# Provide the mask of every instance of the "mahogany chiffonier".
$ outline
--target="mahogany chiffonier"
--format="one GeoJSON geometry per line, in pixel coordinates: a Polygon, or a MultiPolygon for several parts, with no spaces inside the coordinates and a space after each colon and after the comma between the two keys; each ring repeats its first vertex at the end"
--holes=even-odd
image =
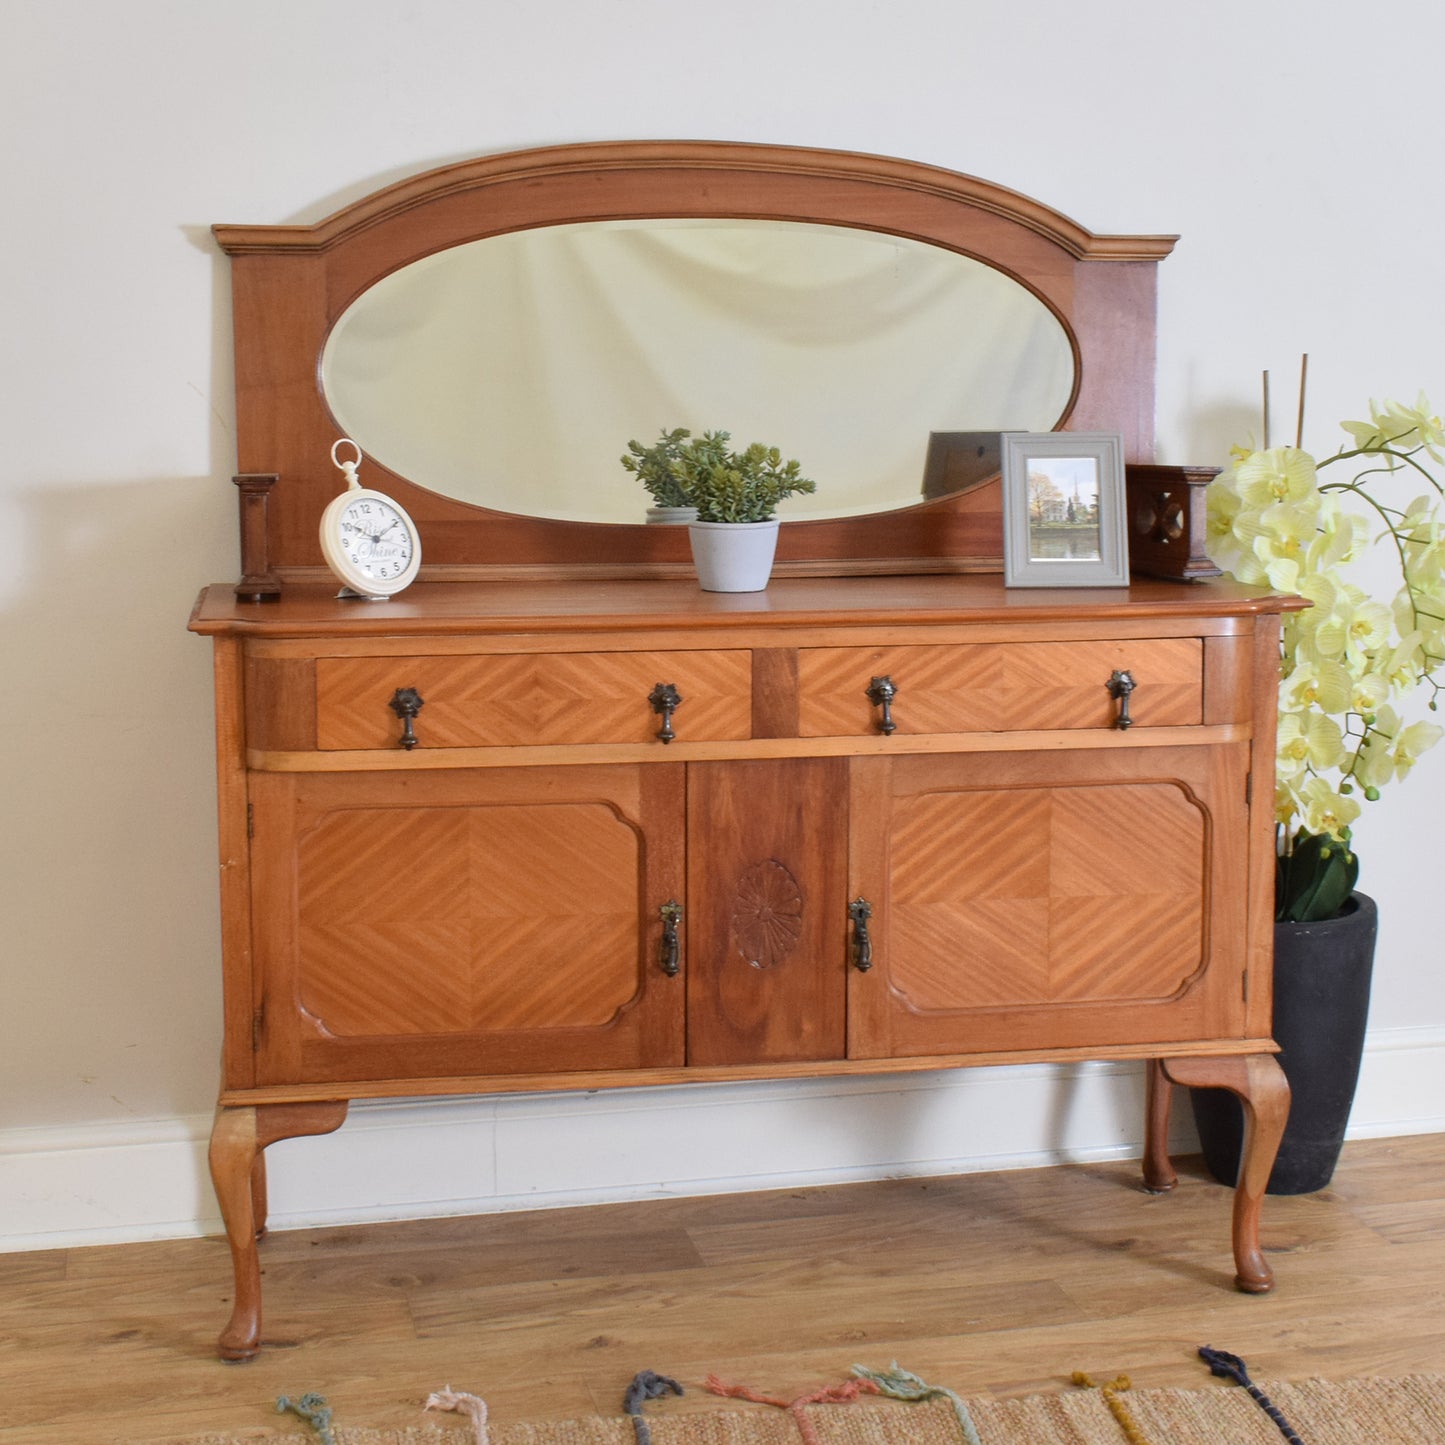
{"type": "Polygon", "coordinates": [[[1096,237],[1034,202],[968,177],[878,157],[710,142],[573,146],[468,162],[393,186],[312,227],[217,227],[234,266],[243,582],[205,590],[190,623],[215,645],[225,985],[224,1071],[211,1156],[237,1282],[220,1354],[245,1359],[260,1347],[266,1145],[339,1127],[351,1099],[575,1089],[1091,1059],[1144,1060],[1149,1081],[1145,1184],[1172,1185],[1166,1142],[1170,1082],[1227,1087],[1242,1098],[1250,1131],[1231,1231],[1239,1287],[1258,1293],[1273,1282],[1259,1245],[1259,1206],[1289,1101],[1270,1036],[1274,742],[1279,616],[1294,600],[1230,583],[1144,579],[1121,588],[1004,588],[998,476],[910,505],[785,524],[775,580],[758,594],[701,593],[687,564],[685,529],[526,515],[447,495],[369,454],[370,483],[405,502],[425,545],[422,580],[388,602],[339,598],[321,567],[316,524],[339,482],[327,454],[342,431],[322,359],[340,317],[380,279],[452,248],[578,220],[732,217],[896,235],[984,263],[1047,308],[1066,338],[1072,377],[1052,426],[1120,430],[1135,461],[1150,462],[1154,267],[1172,238],[1096,237]]]}

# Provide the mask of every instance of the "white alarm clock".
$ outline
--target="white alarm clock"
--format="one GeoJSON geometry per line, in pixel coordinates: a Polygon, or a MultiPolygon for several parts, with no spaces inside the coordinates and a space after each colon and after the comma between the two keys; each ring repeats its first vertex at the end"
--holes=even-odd
{"type": "Polygon", "coordinates": [[[333,445],[331,457],[346,478],[347,488],[326,507],[320,523],[320,542],[327,565],[344,586],[338,596],[385,601],[411,583],[417,575],[421,560],[420,540],[414,523],[401,505],[381,492],[361,486],[357,473],[363,455],[355,442],[345,437],[333,445]],[[342,461],[337,455],[341,447],[355,448],[355,460],[342,461]]]}

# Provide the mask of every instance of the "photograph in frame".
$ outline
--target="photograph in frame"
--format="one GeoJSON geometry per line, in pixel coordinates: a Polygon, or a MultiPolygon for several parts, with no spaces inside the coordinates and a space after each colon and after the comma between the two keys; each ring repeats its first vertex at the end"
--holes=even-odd
{"type": "Polygon", "coordinates": [[[1012,587],[1126,586],[1128,579],[1127,546],[1124,510],[1124,474],[1121,437],[1114,433],[1003,433],[1002,456],[1005,585],[1012,587]]]}

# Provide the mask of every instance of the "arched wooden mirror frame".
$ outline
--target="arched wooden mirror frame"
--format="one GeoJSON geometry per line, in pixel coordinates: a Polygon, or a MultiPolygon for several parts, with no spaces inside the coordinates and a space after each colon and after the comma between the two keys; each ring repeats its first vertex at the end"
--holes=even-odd
{"type": "MultiPolygon", "coordinates": [[[[581,220],[724,216],[823,223],[894,233],[951,249],[985,262],[1028,286],[1060,316],[1076,347],[1076,389],[1066,429],[1121,432],[1128,462],[1152,461],[1157,263],[1171,252],[1177,236],[1097,236],[1040,202],[980,179],[919,163],[864,154],[756,144],[645,141],[578,144],[488,156],[436,169],[393,184],[310,226],[217,225],[213,234],[232,260],[239,483],[243,491],[243,574],[300,580],[325,576],[317,535],[320,515],[340,485],[329,452],[338,433],[320,388],[320,358],[330,330],[347,306],[384,275],[438,250],[500,233],[581,220]]],[[[371,462],[367,482],[398,497],[421,527],[425,576],[435,580],[503,575],[660,576],[690,571],[685,529],[570,522],[511,515],[448,499],[371,462]]],[[[999,486],[995,482],[965,493],[871,516],[784,523],[779,544],[778,573],[855,574],[1000,570],[1002,552],[999,486]]]]}

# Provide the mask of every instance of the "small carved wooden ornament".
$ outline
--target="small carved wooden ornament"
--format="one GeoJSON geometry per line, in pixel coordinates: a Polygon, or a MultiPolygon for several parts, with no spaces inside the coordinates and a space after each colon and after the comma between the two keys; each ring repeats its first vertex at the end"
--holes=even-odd
{"type": "Polygon", "coordinates": [[[235,475],[232,480],[239,490],[241,561],[241,577],[234,590],[239,601],[268,602],[277,600],[281,593],[281,584],[270,564],[268,525],[268,497],[279,478],[275,473],[235,475]]]}
{"type": "Polygon", "coordinates": [[[1130,569],[1132,574],[1194,582],[1220,576],[1222,570],[1208,558],[1206,547],[1206,493],[1209,482],[1219,473],[1217,468],[1132,464],[1126,468],[1126,499],[1128,522],[1130,569]]]}
{"type": "Polygon", "coordinates": [[[797,880],[785,866],[776,860],[768,858],[749,867],[738,880],[732,916],[734,941],[740,954],[753,968],[768,969],[783,961],[796,947],[803,928],[803,900],[797,880]]]}

